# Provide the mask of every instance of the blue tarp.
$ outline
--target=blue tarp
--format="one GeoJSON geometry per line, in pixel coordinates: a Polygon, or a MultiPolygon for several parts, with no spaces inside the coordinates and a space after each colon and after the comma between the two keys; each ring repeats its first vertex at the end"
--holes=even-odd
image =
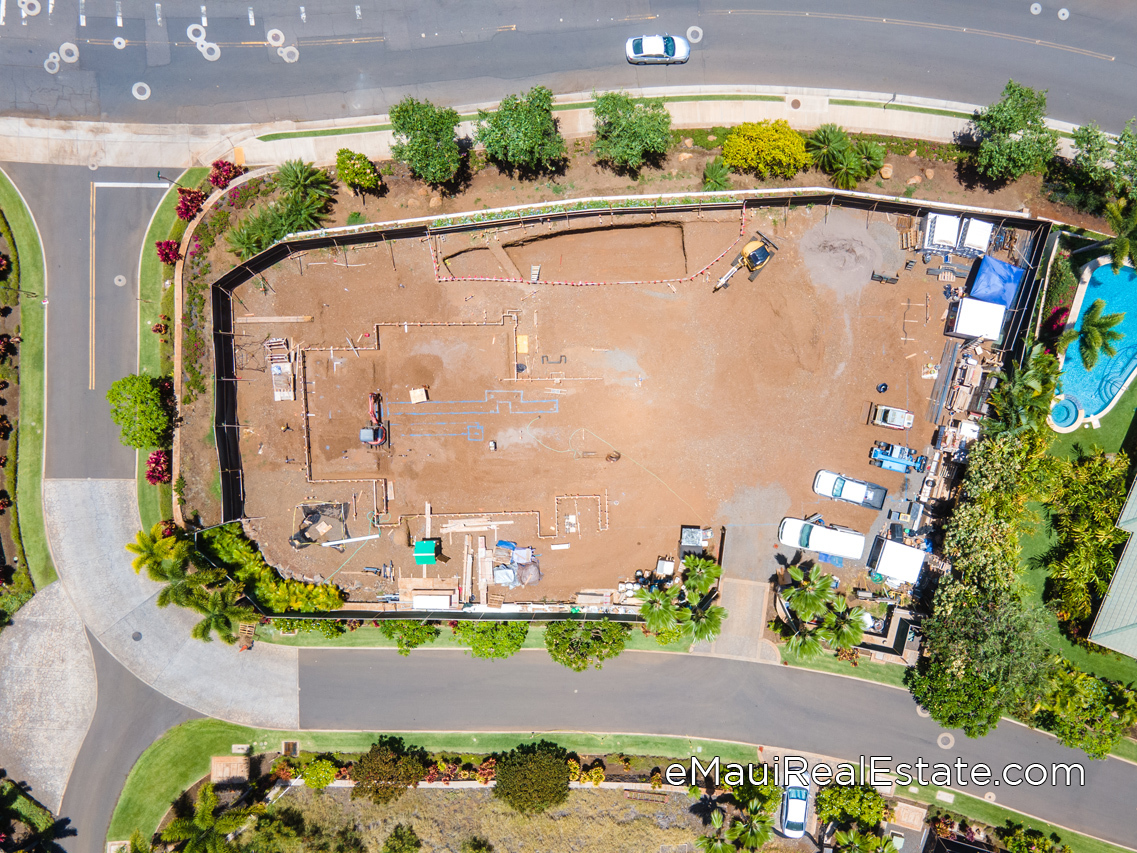
{"type": "Polygon", "coordinates": [[[973,298],[982,301],[1001,305],[1009,309],[1013,303],[1018,289],[1024,276],[1025,270],[986,255],[981,262],[969,296],[973,298]]]}

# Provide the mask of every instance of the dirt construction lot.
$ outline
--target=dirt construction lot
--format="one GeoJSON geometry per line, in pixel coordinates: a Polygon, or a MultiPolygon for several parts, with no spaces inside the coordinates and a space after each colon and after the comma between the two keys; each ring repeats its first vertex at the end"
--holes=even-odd
{"type": "Polygon", "coordinates": [[[513,601],[566,601],[582,589],[610,589],[676,551],[681,524],[728,529],[724,566],[731,576],[764,580],[775,568],[777,522],[784,516],[823,512],[825,520],[872,534],[876,512],[819,498],[810,490],[814,473],[821,467],[882,484],[898,497],[904,476],[870,467],[867,455],[874,439],[904,440],[905,435],[866,425],[870,401],[905,407],[917,413],[906,443],[922,452],[934,429],[923,417],[933,382],[920,374],[943,350],[944,294],[922,266],[906,272],[894,217],[820,208],[770,211],[670,216],[601,217],[525,230],[515,227],[309,255],[284,262],[236,293],[243,465],[250,529],[271,562],[295,576],[333,578],[361,602],[394,590],[399,576],[421,575],[410,544],[427,533],[442,538],[442,562],[425,569],[430,576],[462,578],[466,549],[463,521],[490,545],[500,538],[535,548],[544,578],[534,586],[489,588],[513,601]],[[323,541],[381,533],[382,537],[333,547],[290,548],[305,501],[340,504],[347,524],[333,525],[323,541]],[[756,227],[774,239],[781,249],[753,284],[741,271],[726,290],[711,294],[714,283],[756,227]],[[263,343],[281,338],[295,354],[296,401],[274,402],[263,343]],[[372,392],[378,392],[390,442],[375,450],[360,443],[372,392]],[[306,477],[304,421],[310,426],[311,481],[306,477]],[[899,285],[872,282],[873,271],[900,276],[899,285]],[[444,277],[480,277],[478,281],[437,280],[432,251],[444,277]],[[427,388],[427,402],[411,403],[412,388],[427,388]],[[610,282],[577,287],[550,281],[610,282]],[[539,264],[540,282],[528,281],[539,264]]]}

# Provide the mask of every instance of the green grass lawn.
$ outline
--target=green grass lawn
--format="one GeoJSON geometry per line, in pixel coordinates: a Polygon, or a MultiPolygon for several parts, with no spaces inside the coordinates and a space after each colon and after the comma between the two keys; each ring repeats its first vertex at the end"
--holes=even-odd
{"type": "MultiPolygon", "coordinates": [[[[322,636],[315,632],[298,634],[294,636],[283,636],[275,628],[265,625],[258,626],[256,630],[256,640],[282,645],[301,647],[326,647],[359,648],[364,647],[395,648],[395,643],[384,636],[377,627],[366,624],[356,630],[331,639],[322,636]]],[[[687,641],[660,646],[653,637],[645,635],[634,625],[625,649],[636,650],[674,652],[687,652],[691,646],[687,641]]],[[[523,645],[524,649],[541,649],[545,648],[544,625],[532,623],[523,645]]],[[[457,640],[449,628],[443,624],[440,636],[432,643],[420,648],[424,649],[439,648],[465,648],[457,640]]]]}
{"type": "Polygon", "coordinates": [[[1137,449],[1137,429],[1134,429],[1134,416],[1137,411],[1137,381],[1125,391],[1112,410],[1100,419],[1101,425],[1099,429],[1081,428],[1072,433],[1062,434],[1055,434],[1049,451],[1052,455],[1062,458],[1069,458],[1074,455],[1074,445],[1079,444],[1087,449],[1096,445],[1109,453],[1124,449],[1132,461],[1137,449]]]}
{"type": "MultiPolygon", "coordinates": [[[[158,241],[168,239],[178,221],[175,212],[178,194],[172,185],[155,210],[140,251],[139,277],[140,302],[139,319],[139,373],[159,376],[170,373],[172,365],[168,357],[162,355],[159,336],[151,331],[160,314],[173,315],[172,287],[163,287],[168,274],[152,246],[158,241]]],[[[172,489],[170,485],[152,486],[145,481],[145,473],[148,453],[139,453],[137,463],[138,501],[143,529],[149,530],[156,522],[172,517],[172,489]]],[[[190,187],[198,185],[209,173],[209,168],[190,168],[177,178],[178,183],[190,187]]]]}
{"type": "Polygon", "coordinates": [[[10,811],[22,822],[38,832],[43,832],[52,826],[54,819],[50,811],[34,800],[27,794],[14,781],[4,780],[0,782],[0,813],[10,811]]]}
{"type": "Polygon", "coordinates": [[[1058,834],[1062,843],[1069,846],[1073,853],[1121,853],[1127,849],[1110,843],[1073,832],[1043,821],[1029,817],[986,800],[935,786],[902,786],[898,784],[896,790],[898,796],[918,801],[962,817],[997,828],[1005,826],[1008,821],[1042,831],[1045,835],[1058,834]],[[954,802],[949,804],[936,800],[936,794],[942,791],[954,795],[954,802]]]}
{"type": "Polygon", "coordinates": [[[16,503],[20,535],[27,564],[36,587],[41,588],[57,579],[47,542],[42,508],[43,441],[45,376],[44,369],[45,335],[45,307],[40,303],[46,286],[41,245],[34,221],[15,188],[4,174],[0,171],[0,206],[9,222],[19,253],[21,295],[20,309],[22,342],[19,357],[20,383],[20,408],[17,441],[18,473],[16,503]]]}
{"type": "Polygon", "coordinates": [[[891,686],[904,687],[903,679],[906,667],[894,664],[861,661],[855,668],[849,663],[837,660],[835,653],[827,651],[817,658],[804,660],[788,651],[784,645],[778,647],[783,661],[791,666],[809,669],[834,674],[844,675],[891,686]]]}
{"type": "MultiPolygon", "coordinates": [[[[146,750],[129,774],[109,825],[107,840],[126,840],[137,827],[147,837],[153,833],[173,800],[209,772],[210,756],[230,753],[232,743],[252,744],[254,751],[279,751],[281,740],[298,740],[302,750],[312,752],[358,752],[368,749],[381,733],[363,732],[288,732],[248,728],[212,719],[190,721],[167,732],[146,750]]],[[[707,740],[652,736],[525,732],[521,733],[393,733],[428,750],[483,754],[509,749],[521,743],[543,739],[555,741],[569,750],[584,754],[626,753],[683,759],[698,754],[705,760],[716,755],[727,761],[745,762],[755,759],[757,749],[751,745],[707,740]]]]}

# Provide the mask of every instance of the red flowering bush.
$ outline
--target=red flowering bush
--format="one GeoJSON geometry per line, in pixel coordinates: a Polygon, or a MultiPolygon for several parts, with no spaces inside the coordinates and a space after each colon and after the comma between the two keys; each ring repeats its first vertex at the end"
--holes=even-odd
{"type": "Polygon", "coordinates": [[[178,202],[176,208],[176,214],[178,218],[187,221],[192,220],[201,210],[207,198],[205,193],[198,190],[178,187],[178,202]]]}
{"type": "Polygon", "coordinates": [[[153,325],[151,331],[157,334],[164,334],[168,329],[167,323],[158,322],[153,325]]]}
{"type": "Polygon", "coordinates": [[[244,173],[244,169],[231,162],[221,159],[211,163],[211,172],[209,178],[210,184],[215,187],[221,189],[225,189],[237,177],[244,173]]]}
{"type": "Polygon", "coordinates": [[[158,258],[164,264],[173,265],[182,258],[179,248],[178,242],[173,240],[165,240],[155,242],[158,258]]]}
{"type": "Polygon", "coordinates": [[[173,520],[168,519],[161,522],[161,534],[163,538],[171,536],[175,534],[178,528],[177,527],[173,520]]]}
{"type": "Polygon", "coordinates": [[[166,484],[171,482],[170,454],[166,450],[155,450],[149,456],[147,464],[146,479],[151,485],[166,484]]]}
{"type": "Polygon", "coordinates": [[[0,281],[6,280],[11,270],[11,261],[8,255],[0,252],[0,281]]]}

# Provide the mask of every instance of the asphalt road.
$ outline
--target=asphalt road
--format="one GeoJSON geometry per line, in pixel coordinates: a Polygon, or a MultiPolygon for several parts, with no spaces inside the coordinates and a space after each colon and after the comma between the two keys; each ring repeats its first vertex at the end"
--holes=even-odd
{"type": "Polygon", "coordinates": [[[578,731],[692,736],[784,747],[855,761],[862,755],[905,761],[987,763],[997,774],[1010,763],[1078,763],[1085,768],[1085,787],[1047,784],[1039,787],[996,785],[963,788],[974,796],[992,793],[998,803],[1131,848],[1137,828],[1137,766],[1117,759],[1090,762],[1083,753],[1062,747],[1051,737],[1006,721],[984,739],[972,740],[955,730],[950,749],[936,743],[944,731],[929,718],[920,717],[908,692],[810,671],[699,657],[628,652],[597,671],[573,674],[539,652],[523,652],[508,661],[479,661],[456,651],[421,652],[404,659],[393,651],[308,649],[300,651],[300,717],[302,728],[393,731],[578,731]]]}
{"type": "Polygon", "coordinates": [[[67,828],[76,834],[60,838],[59,843],[69,853],[104,853],[106,833],[115,807],[129,771],[145,749],[167,729],[202,715],[169,699],[141,682],[107,652],[88,631],[87,636],[93,653],[98,687],[97,708],[71,774],[60,811],[60,817],[69,821],[67,828]]]}
{"type": "Polygon", "coordinates": [[[863,0],[852,6],[839,0],[582,0],[571,5],[549,0],[402,3],[395,0],[349,0],[309,5],[274,0],[204,2],[131,0],[59,0],[34,18],[22,18],[14,3],[0,29],[0,69],[11,85],[0,90],[0,112],[61,118],[98,118],[138,122],[224,123],[380,114],[408,93],[450,104],[490,101],[538,82],[562,92],[626,86],[752,84],[796,85],[887,92],[986,103],[995,99],[1009,77],[1049,91],[1051,116],[1078,123],[1093,119],[1115,133],[1134,112],[1136,5],[1109,0],[1067,0],[1068,20],[1058,19],[1059,3],[1048,3],[1034,16],[1027,1],[992,3],[982,0],[863,0]],[[687,66],[668,68],[632,68],[623,59],[625,38],[650,32],[685,33],[695,25],[704,31],[687,66]],[[66,39],[78,47],[79,59],[50,75],[43,65],[66,39]],[[269,29],[280,30],[283,50],[295,47],[298,58],[290,63],[267,43],[269,29]],[[192,36],[217,45],[218,57],[210,62],[186,31],[203,20],[192,36]],[[152,94],[143,102],[131,94],[135,83],[146,83],[152,94]]]}
{"type": "Polygon", "coordinates": [[[138,279],[139,251],[151,215],[166,188],[134,187],[129,184],[157,183],[153,170],[99,169],[11,164],[5,169],[24,194],[39,227],[46,255],[49,300],[47,321],[46,476],[50,478],[131,478],[135,472],[135,451],[120,444],[118,428],[110,421],[106,393],[112,382],[137,370],[138,279]]]}

